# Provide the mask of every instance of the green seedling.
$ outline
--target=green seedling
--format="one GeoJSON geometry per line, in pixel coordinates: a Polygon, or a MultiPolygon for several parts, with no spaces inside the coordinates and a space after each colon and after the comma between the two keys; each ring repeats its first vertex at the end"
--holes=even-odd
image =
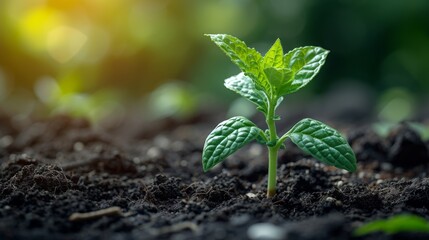
{"type": "Polygon", "coordinates": [[[429,222],[424,218],[416,215],[408,214],[401,214],[392,217],[388,219],[375,220],[367,223],[361,226],[354,231],[354,236],[362,236],[378,232],[383,232],[386,234],[394,234],[399,233],[412,232],[429,233],[429,222]]]}
{"type": "Polygon", "coordinates": [[[243,72],[225,80],[225,87],[235,92],[255,104],[258,110],[264,113],[268,129],[264,131],[256,126],[253,122],[242,116],[233,117],[221,123],[210,133],[205,142],[202,157],[203,171],[208,171],[216,165],[251,141],[255,140],[267,146],[269,151],[268,183],[267,196],[271,197],[275,195],[276,191],[277,158],[279,149],[284,147],[284,141],[288,138],[305,152],[325,163],[352,172],[356,170],[356,158],[351,148],[345,139],[334,129],[316,120],[307,118],[300,121],[280,138],[277,134],[275,121],[281,118],[274,113],[286,95],[293,93],[307,85],[319,71],[329,52],[323,48],[310,46],[298,48],[284,54],[279,38],[263,57],[256,49],[247,47],[244,42],[232,36],[223,34],[207,34],[211,39],[243,72]]]}

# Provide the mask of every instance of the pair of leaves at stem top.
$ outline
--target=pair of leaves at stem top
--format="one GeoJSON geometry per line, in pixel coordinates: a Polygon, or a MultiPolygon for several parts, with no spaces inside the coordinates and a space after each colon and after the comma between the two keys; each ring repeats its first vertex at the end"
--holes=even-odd
{"type": "Polygon", "coordinates": [[[226,54],[243,72],[231,78],[225,82],[226,87],[240,94],[244,97],[257,104],[260,110],[265,113],[267,112],[267,101],[281,102],[283,96],[297,91],[309,83],[318,72],[324,63],[329,51],[319,47],[313,47],[311,46],[296,48],[284,54],[280,40],[278,38],[275,42],[264,56],[254,49],[249,47],[242,41],[232,36],[224,34],[213,34],[208,35],[213,42],[219,46],[226,54]],[[247,97],[240,93],[245,92],[247,97]]]}
{"type": "MultiPolygon", "coordinates": [[[[226,87],[257,105],[258,109],[267,117],[271,105],[275,105],[273,112],[283,100],[283,96],[297,91],[309,83],[319,71],[325,60],[329,51],[319,47],[305,47],[297,48],[283,55],[283,50],[279,39],[277,40],[264,56],[252,48],[248,48],[244,42],[232,36],[223,34],[214,34],[209,36],[243,72],[224,81],[226,87]]],[[[238,116],[229,119],[219,124],[209,135],[206,140],[203,152],[203,167],[205,171],[209,170],[246,144],[254,140],[261,140],[269,147],[280,147],[288,137],[293,142],[305,152],[327,164],[335,166],[352,172],[356,170],[356,158],[351,148],[347,142],[337,131],[318,121],[311,119],[304,119],[299,122],[290,130],[274,143],[268,141],[271,137],[248,119],[238,116]]],[[[277,120],[275,114],[273,120],[277,120]]]]}

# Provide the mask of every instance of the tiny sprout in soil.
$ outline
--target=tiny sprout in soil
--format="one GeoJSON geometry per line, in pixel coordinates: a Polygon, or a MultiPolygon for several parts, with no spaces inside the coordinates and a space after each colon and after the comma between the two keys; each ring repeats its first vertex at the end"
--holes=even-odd
{"type": "Polygon", "coordinates": [[[255,140],[267,146],[269,151],[269,159],[267,197],[275,196],[276,189],[277,160],[279,148],[284,148],[284,141],[288,138],[306,153],[326,164],[352,172],[356,171],[356,158],[351,148],[345,139],[334,129],[316,120],[307,118],[300,121],[280,138],[277,134],[275,121],[281,119],[274,113],[286,95],[293,93],[307,85],[319,71],[324,63],[329,51],[319,47],[307,46],[294,49],[283,55],[283,51],[279,38],[263,57],[256,49],[247,47],[244,42],[232,36],[224,34],[208,34],[212,41],[240,68],[242,72],[225,80],[224,86],[256,104],[258,110],[264,113],[268,129],[264,131],[257,127],[254,123],[242,116],[233,117],[221,123],[210,133],[205,142],[202,157],[203,171],[208,171],[227,157],[251,141],[255,140]]]}

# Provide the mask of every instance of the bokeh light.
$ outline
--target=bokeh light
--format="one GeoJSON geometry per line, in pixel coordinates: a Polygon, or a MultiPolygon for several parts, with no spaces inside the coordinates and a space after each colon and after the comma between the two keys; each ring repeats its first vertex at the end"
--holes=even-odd
{"type": "MultiPolygon", "coordinates": [[[[317,45],[331,50],[328,61],[316,81],[305,90],[304,96],[315,96],[331,89],[338,83],[350,80],[366,85],[381,95],[390,89],[399,88],[411,92],[416,101],[426,97],[429,89],[429,69],[426,65],[429,60],[429,30],[428,1],[418,0],[412,3],[387,1],[301,0],[269,0],[265,1],[247,0],[211,0],[207,1],[189,0],[180,1],[172,0],[155,1],[151,0],[70,0],[1,0],[0,5],[0,101],[2,110],[8,109],[17,112],[29,112],[33,114],[44,114],[62,111],[80,115],[94,115],[91,104],[96,105],[105,112],[112,110],[111,101],[123,106],[141,103],[140,99],[152,99],[145,97],[172,79],[183,81],[202,96],[226,94],[217,104],[232,102],[235,95],[223,92],[222,80],[239,72],[203,34],[208,33],[229,33],[243,39],[263,53],[276,38],[281,38],[285,51],[304,45],[317,45]],[[79,105],[84,110],[78,111],[79,105]]],[[[377,116],[381,108],[373,108],[377,116]]]]}

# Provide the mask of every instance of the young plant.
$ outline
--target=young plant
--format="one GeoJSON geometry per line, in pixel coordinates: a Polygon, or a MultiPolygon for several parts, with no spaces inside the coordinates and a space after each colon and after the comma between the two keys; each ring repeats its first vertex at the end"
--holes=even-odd
{"type": "Polygon", "coordinates": [[[307,118],[300,121],[280,138],[277,134],[275,121],[281,118],[274,113],[286,95],[296,92],[310,82],[318,72],[324,63],[329,51],[322,48],[309,46],[294,49],[284,55],[279,38],[263,57],[256,49],[247,47],[244,42],[232,36],[224,34],[208,34],[212,41],[240,68],[242,72],[225,80],[225,87],[237,93],[255,104],[258,110],[264,113],[268,129],[264,131],[249,120],[241,116],[233,117],[219,124],[209,135],[206,139],[202,155],[202,162],[204,171],[208,171],[227,157],[251,141],[255,140],[267,146],[269,151],[268,184],[267,197],[275,196],[276,189],[276,177],[278,152],[280,148],[284,147],[283,143],[288,138],[305,152],[326,164],[352,172],[356,170],[356,158],[351,148],[345,139],[334,129],[316,120],[307,118]]]}

